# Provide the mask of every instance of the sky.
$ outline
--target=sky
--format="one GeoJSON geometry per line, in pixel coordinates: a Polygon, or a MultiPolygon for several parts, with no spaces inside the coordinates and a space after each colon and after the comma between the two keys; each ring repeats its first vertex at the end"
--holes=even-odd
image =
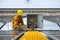
{"type": "Polygon", "coordinates": [[[28,0],[30,1],[24,0],[0,0],[0,8],[60,8],[60,0],[28,0]]]}

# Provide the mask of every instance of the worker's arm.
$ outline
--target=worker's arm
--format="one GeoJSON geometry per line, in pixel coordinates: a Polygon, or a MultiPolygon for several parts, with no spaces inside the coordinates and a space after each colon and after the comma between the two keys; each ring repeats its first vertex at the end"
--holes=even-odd
{"type": "Polygon", "coordinates": [[[21,20],[21,27],[25,30],[32,30],[28,28],[27,25],[24,24],[22,17],[19,18],[21,18],[20,22],[21,20]]]}
{"type": "Polygon", "coordinates": [[[33,29],[29,29],[27,26],[27,25],[24,24],[23,26],[22,24],[22,28],[25,30],[31,30],[33,29]]]}

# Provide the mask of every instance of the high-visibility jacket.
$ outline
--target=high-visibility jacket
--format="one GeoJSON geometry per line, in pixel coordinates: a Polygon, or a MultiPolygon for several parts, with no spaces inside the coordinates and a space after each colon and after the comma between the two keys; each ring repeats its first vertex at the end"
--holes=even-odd
{"type": "Polygon", "coordinates": [[[17,17],[19,16],[15,16],[13,19],[13,30],[18,30],[19,28],[20,27],[21,27],[25,30],[32,30],[26,27],[28,26],[24,24],[22,16],[17,17]]]}
{"type": "Polygon", "coordinates": [[[19,26],[20,24],[20,26],[25,24],[23,22],[22,16],[18,16],[20,17],[16,16],[14,17],[13,18],[13,30],[18,30],[19,26]]]}

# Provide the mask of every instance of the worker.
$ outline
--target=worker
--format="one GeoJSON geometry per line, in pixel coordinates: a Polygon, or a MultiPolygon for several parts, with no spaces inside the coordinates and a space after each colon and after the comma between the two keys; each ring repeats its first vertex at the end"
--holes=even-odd
{"type": "Polygon", "coordinates": [[[18,10],[17,13],[17,15],[13,17],[13,23],[12,21],[13,26],[12,27],[14,31],[13,33],[12,31],[12,36],[13,38],[17,36],[19,33],[19,31],[21,28],[25,30],[32,30],[26,27],[28,26],[24,24],[23,19],[23,14],[22,10],[18,10]]]}
{"type": "Polygon", "coordinates": [[[18,10],[17,13],[17,15],[13,17],[13,30],[17,30],[21,27],[25,30],[30,30],[30,29],[26,27],[28,26],[24,24],[23,19],[23,14],[22,10],[18,10]]]}

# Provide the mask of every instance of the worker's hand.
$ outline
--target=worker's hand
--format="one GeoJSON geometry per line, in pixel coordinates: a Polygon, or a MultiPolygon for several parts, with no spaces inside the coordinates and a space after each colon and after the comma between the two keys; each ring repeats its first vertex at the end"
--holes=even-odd
{"type": "Polygon", "coordinates": [[[28,28],[27,29],[27,25],[22,25],[22,28],[25,30],[33,30],[28,28]]]}

